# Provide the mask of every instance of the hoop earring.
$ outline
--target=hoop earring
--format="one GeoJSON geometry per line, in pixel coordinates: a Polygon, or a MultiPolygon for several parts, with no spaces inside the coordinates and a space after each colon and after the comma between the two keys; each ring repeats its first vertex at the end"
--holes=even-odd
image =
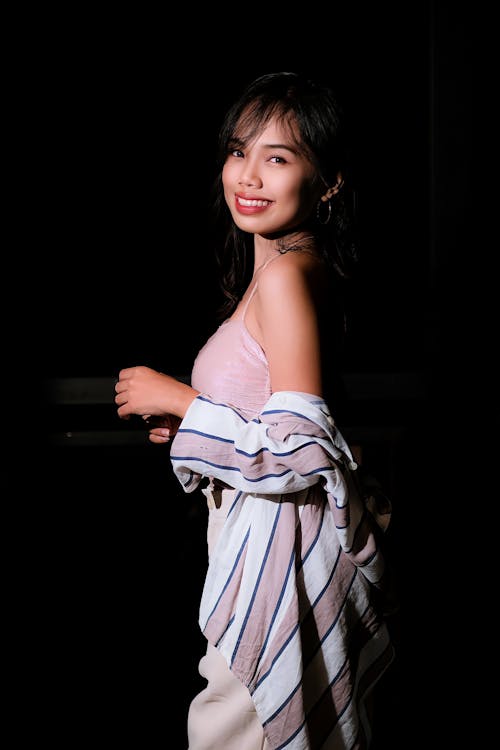
{"type": "Polygon", "coordinates": [[[317,204],[316,211],[316,217],[318,222],[322,225],[327,225],[331,218],[332,212],[332,208],[330,199],[329,198],[325,201],[319,200],[317,204]],[[321,206],[326,202],[328,206],[328,213],[325,220],[322,220],[321,215],[321,206]]]}

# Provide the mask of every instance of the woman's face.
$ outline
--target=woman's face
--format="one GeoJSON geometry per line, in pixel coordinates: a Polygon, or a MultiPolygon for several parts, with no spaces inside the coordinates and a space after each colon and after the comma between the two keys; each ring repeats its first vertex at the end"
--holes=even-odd
{"type": "Polygon", "coordinates": [[[315,168],[305,155],[298,152],[289,130],[275,119],[271,119],[260,133],[247,145],[233,150],[228,155],[222,171],[222,177],[225,199],[236,225],[245,232],[269,236],[293,229],[309,217],[324,189],[321,185],[315,168]]]}

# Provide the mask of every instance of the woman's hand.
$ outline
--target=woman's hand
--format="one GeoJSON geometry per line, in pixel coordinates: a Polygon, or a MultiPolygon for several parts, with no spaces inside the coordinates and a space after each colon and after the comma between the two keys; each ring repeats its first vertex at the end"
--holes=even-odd
{"type": "Polygon", "coordinates": [[[149,430],[149,439],[152,443],[161,444],[169,442],[176,434],[182,420],[178,417],[173,415],[168,415],[165,417],[157,417],[146,415],[143,418],[148,426],[149,430]]]}
{"type": "Polygon", "coordinates": [[[198,394],[196,390],[174,378],[147,367],[139,366],[120,370],[118,382],[115,387],[116,394],[115,401],[118,407],[117,413],[120,418],[127,419],[132,415],[164,417],[173,415],[182,419],[191,403],[198,394]]]}

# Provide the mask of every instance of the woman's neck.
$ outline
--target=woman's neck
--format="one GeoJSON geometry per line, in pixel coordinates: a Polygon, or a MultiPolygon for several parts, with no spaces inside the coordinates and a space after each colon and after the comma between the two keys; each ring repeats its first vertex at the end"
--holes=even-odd
{"type": "Polygon", "coordinates": [[[314,237],[310,232],[304,231],[295,231],[276,237],[270,238],[259,235],[254,235],[254,274],[270,259],[277,254],[283,254],[289,251],[298,250],[316,253],[316,242],[314,237]]]}

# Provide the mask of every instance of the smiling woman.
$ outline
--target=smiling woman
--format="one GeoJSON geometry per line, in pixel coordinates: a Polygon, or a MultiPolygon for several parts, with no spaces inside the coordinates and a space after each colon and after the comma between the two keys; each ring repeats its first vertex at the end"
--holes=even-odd
{"type": "Polygon", "coordinates": [[[241,228],[245,231],[257,233],[263,236],[272,235],[277,231],[286,231],[303,222],[309,214],[324,190],[325,186],[317,182],[317,175],[309,159],[286,143],[288,134],[282,124],[274,117],[258,137],[245,148],[231,149],[222,172],[225,199],[235,221],[235,213],[245,216],[258,216],[262,219],[258,222],[241,222],[241,228]]]}
{"type": "MultiPolygon", "coordinates": [[[[184,653],[182,706],[169,714],[184,736],[188,705],[202,682],[195,665],[205,645],[197,623],[199,593],[192,580],[204,579],[205,497],[198,491],[186,496],[175,474],[164,473],[178,416],[157,428],[139,418],[121,422],[115,414],[113,387],[120,368],[133,371],[136,364],[175,375],[258,415],[271,388],[266,369],[277,335],[259,321],[275,296],[276,306],[289,306],[292,287],[285,278],[286,260],[305,264],[293,283],[313,281],[303,233],[276,234],[277,259],[254,266],[254,235],[237,227],[253,215],[242,213],[246,193],[273,199],[267,179],[263,189],[238,188],[240,212],[219,193],[218,267],[213,258],[210,191],[213,176],[233,157],[244,162],[263,132],[255,109],[247,127],[236,128],[238,112],[221,139],[221,158],[216,167],[214,156],[219,125],[236,92],[260,74],[277,69],[304,70],[335,88],[350,117],[360,259],[355,278],[344,285],[334,271],[333,289],[318,315],[322,345],[321,383],[298,383],[307,373],[289,349],[272,364],[273,385],[321,389],[337,424],[351,444],[362,444],[362,462],[382,480],[396,506],[388,537],[408,593],[406,606],[429,600],[427,584],[436,581],[436,555],[415,560],[414,582],[409,582],[408,535],[418,533],[413,510],[423,503],[414,465],[431,424],[438,440],[436,466],[443,466],[442,451],[451,455],[452,392],[464,358],[449,356],[466,329],[457,326],[459,253],[474,242],[467,230],[473,185],[466,132],[474,113],[468,30],[475,17],[434,3],[382,4],[332,4],[300,17],[300,36],[294,13],[273,22],[256,12],[237,25],[232,14],[202,41],[184,32],[201,18],[169,24],[169,34],[182,34],[186,58],[203,61],[193,69],[180,64],[175,45],[165,44],[165,24],[158,44],[133,21],[126,33],[118,33],[116,13],[108,26],[80,13],[76,23],[36,30],[37,47],[18,95],[27,108],[21,147],[32,167],[27,185],[33,200],[25,215],[35,253],[20,275],[25,301],[36,303],[28,319],[34,335],[20,345],[31,357],[25,369],[32,377],[38,364],[49,379],[42,423],[57,439],[52,469],[33,473],[60,487],[61,506],[37,505],[40,521],[51,519],[54,566],[68,581],[54,596],[54,624],[70,590],[95,623],[108,628],[109,640],[94,626],[94,658],[84,685],[74,668],[72,685],[62,678],[60,694],[77,712],[71,723],[95,735],[98,720],[80,697],[99,695],[104,707],[113,693],[118,711],[106,711],[103,730],[126,739],[133,721],[139,746],[149,730],[152,745],[165,729],[156,673],[164,672],[165,618],[147,606],[179,579],[188,606],[178,607],[200,641],[186,628],[174,648],[184,653]],[[217,336],[222,348],[203,347],[216,330],[215,311],[220,302],[219,271],[226,298],[217,336]],[[71,406],[59,394],[73,388],[73,377],[88,399],[71,406]],[[94,678],[109,661],[109,644],[115,644],[116,666],[98,686],[94,678]],[[94,563],[79,587],[74,575],[91,549],[94,563]],[[116,610],[107,593],[117,582],[123,589],[123,611],[116,610]],[[92,382],[103,378],[107,401],[92,401],[92,382]],[[344,303],[347,310],[346,348],[342,348],[344,303]],[[155,671],[129,669],[134,659],[155,671]],[[108,624],[94,602],[107,604],[108,624]],[[313,56],[300,41],[314,39],[313,56]],[[149,643],[150,659],[143,659],[143,643],[149,643]],[[199,377],[189,380],[195,358],[199,377]],[[339,369],[348,398],[337,385],[339,369]],[[252,299],[245,295],[255,273],[252,299]],[[144,562],[152,552],[158,556],[150,566],[144,562]],[[170,573],[170,559],[182,573],[170,573]],[[280,278],[269,278],[281,266],[280,278]]],[[[426,678],[444,660],[431,658],[429,643],[445,644],[437,617],[414,619],[429,630],[429,639],[411,633],[412,665],[403,684],[398,659],[381,681],[375,723],[379,747],[404,745],[421,695],[432,701],[432,686],[426,678]]],[[[319,247],[326,234],[332,259],[339,241],[337,219],[352,197],[353,170],[341,168],[344,183],[333,200],[318,200],[307,222],[319,247]]],[[[274,120],[284,133],[263,146],[288,146],[323,171],[318,131],[301,130],[284,115],[274,120]]],[[[52,666],[58,649],[66,678],[70,648],[88,638],[87,622],[75,617],[64,644],[53,626],[52,666]]],[[[294,154],[271,149],[269,170],[286,168],[294,154]]],[[[433,514],[450,518],[445,489],[434,492],[433,514]]],[[[438,710],[444,677],[434,681],[438,710]]],[[[314,360],[314,337],[303,355],[314,360]]],[[[37,451],[24,439],[29,462],[37,451]]],[[[315,280],[328,287],[328,276],[318,273],[315,280]]],[[[424,747],[427,724],[419,722],[424,747]]],[[[337,174],[330,173],[328,188],[337,183],[337,174]]],[[[211,510],[210,534],[218,528],[211,510]]],[[[60,726],[53,712],[45,721],[60,726]]],[[[40,576],[42,592],[50,578],[40,576]]]]}
{"type": "Polygon", "coordinates": [[[200,611],[200,626],[208,642],[199,668],[208,685],[191,703],[188,719],[189,750],[288,748],[368,748],[371,736],[370,702],[373,687],[393,659],[393,648],[384,616],[384,605],[392,595],[378,516],[366,507],[355,476],[357,465],[335,422],[340,393],[337,387],[344,332],[343,284],[355,259],[349,159],[342,112],[331,89],[291,72],[264,75],[252,83],[229,111],[220,132],[215,208],[222,234],[219,257],[224,298],[220,324],[199,351],[193,365],[190,385],[145,366],[126,367],[119,373],[115,400],[121,419],[140,414],[149,424],[151,442],[161,445],[172,441],[170,456],[175,474],[186,493],[201,486],[209,508],[207,539],[209,562],[200,611]]]}

